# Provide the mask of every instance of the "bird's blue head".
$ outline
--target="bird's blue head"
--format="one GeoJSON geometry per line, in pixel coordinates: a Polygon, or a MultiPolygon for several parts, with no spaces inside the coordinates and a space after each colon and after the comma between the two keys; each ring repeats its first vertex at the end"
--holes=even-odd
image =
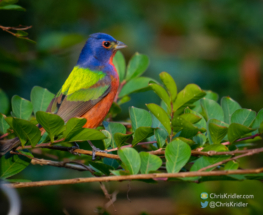
{"type": "Polygon", "coordinates": [[[94,33],[96,34],[91,34],[85,45],[82,50],[77,63],[78,66],[86,68],[90,68],[94,67],[103,66],[108,63],[111,63],[111,61],[113,57],[117,50],[123,48],[128,47],[123,43],[119,41],[118,41],[111,36],[107,34],[103,33],[94,33]]]}

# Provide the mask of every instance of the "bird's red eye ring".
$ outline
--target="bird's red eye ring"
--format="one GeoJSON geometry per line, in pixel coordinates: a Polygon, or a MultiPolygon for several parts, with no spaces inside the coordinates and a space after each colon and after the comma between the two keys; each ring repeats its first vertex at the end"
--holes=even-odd
{"type": "Polygon", "coordinates": [[[103,41],[102,43],[103,47],[108,48],[110,47],[111,43],[108,41],[103,41]]]}

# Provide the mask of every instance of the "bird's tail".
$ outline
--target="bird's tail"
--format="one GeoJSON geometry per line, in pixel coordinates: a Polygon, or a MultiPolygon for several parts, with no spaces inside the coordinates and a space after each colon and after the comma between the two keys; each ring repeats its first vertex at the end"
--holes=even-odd
{"type": "Polygon", "coordinates": [[[5,154],[12,149],[18,146],[19,144],[20,146],[20,141],[18,137],[14,137],[16,138],[4,140],[0,140],[0,156],[4,155],[5,154]]]}

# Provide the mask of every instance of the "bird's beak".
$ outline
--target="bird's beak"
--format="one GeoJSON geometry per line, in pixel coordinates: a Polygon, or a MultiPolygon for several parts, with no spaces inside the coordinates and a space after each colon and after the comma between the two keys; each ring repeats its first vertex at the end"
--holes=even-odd
{"type": "Polygon", "coordinates": [[[122,42],[118,41],[117,42],[117,43],[115,47],[116,50],[123,49],[121,48],[125,48],[128,46],[122,42]]]}

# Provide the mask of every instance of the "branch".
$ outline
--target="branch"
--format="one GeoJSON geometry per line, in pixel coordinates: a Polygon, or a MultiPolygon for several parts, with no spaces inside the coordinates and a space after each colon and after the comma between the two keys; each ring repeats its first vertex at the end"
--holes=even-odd
{"type": "Polygon", "coordinates": [[[114,176],[100,177],[78,178],[70,179],[56,180],[52,180],[33,182],[20,182],[12,184],[11,186],[15,188],[32,187],[38,187],[55,185],[83,183],[98,182],[118,181],[129,180],[145,179],[164,178],[183,178],[187,177],[206,176],[215,176],[228,175],[249,174],[254,174],[263,172],[263,168],[259,168],[257,169],[233,170],[221,171],[203,172],[197,171],[191,172],[169,173],[165,173],[143,174],[134,175],[122,176],[114,176]]]}
{"type": "Polygon", "coordinates": [[[46,165],[58,167],[62,167],[75,170],[82,171],[90,171],[93,175],[94,171],[91,168],[79,162],[75,161],[54,161],[42,159],[34,158],[32,157],[19,152],[14,152],[12,151],[9,153],[14,154],[21,155],[26,157],[30,159],[31,159],[31,164],[34,165],[46,165]],[[71,163],[75,163],[76,164],[71,164],[71,163]]]}
{"type": "MultiPolygon", "coordinates": [[[[139,145],[143,145],[156,143],[158,141],[151,141],[149,142],[143,142],[136,144],[139,145]]],[[[118,147],[115,148],[107,150],[107,152],[116,151],[119,149],[118,147]]],[[[132,144],[130,144],[128,145],[122,146],[121,148],[132,147],[132,144]]]]}
{"type": "MultiPolygon", "coordinates": [[[[258,134],[253,135],[248,137],[241,138],[233,142],[239,142],[244,140],[253,139],[258,136],[260,136],[259,132],[258,134]]],[[[231,143],[229,142],[225,142],[220,144],[224,145],[228,145],[231,143]]]]}
{"type": "Polygon", "coordinates": [[[229,161],[235,160],[239,158],[253,155],[258,153],[263,152],[263,148],[258,148],[260,149],[247,150],[247,153],[233,157],[219,162],[205,167],[198,170],[199,171],[203,171],[208,169],[214,167],[218,166],[229,161]]]}

